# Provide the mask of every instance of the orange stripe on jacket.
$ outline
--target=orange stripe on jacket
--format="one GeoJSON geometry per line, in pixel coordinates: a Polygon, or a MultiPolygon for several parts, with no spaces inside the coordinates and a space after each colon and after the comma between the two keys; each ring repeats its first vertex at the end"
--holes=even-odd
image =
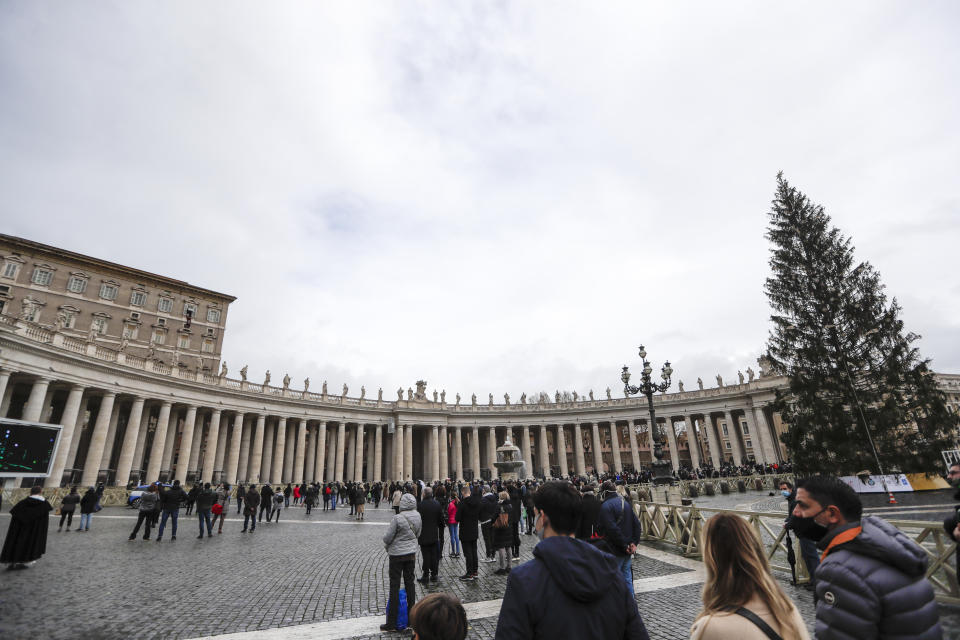
{"type": "Polygon", "coordinates": [[[834,547],[841,545],[854,539],[862,532],[862,526],[858,526],[842,532],[834,537],[824,551],[821,557],[821,562],[824,560],[834,547]]]}

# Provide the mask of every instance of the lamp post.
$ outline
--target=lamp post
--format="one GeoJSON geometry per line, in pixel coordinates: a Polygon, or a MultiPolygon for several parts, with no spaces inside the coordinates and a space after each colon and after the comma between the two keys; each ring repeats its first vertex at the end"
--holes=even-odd
{"type": "MultiPolygon", "coordinates": [[[[657,425],[653,401],[653,394],[657,392],[664,392],[669,388],[671,381],[672,369],[668,360],[661,369],[662,384],[651,381],[652,367],[646,359],[647,352],[642,344],[638,354],[643,363],[642,382],[640,386],[631,386],[629,382],[631,375],[626,365],[622,368],[621,379],[624,384],[624,394],[628,396],[641,394],[647,397],[650,422],[651,436],[654,442],[654,460],[651,465],[653,472],[653,481],[655,485],[670,484],[674,481],[671,470],[673,465],[663,459],[663,449],[662,434],[657,425]]],[[[635,429],[640,433],[640,426],[635,429]]]]}

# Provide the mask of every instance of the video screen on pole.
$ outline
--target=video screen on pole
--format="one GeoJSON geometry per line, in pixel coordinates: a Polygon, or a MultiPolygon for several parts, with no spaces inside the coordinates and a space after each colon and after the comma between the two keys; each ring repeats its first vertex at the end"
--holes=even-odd
{"type": "Polygon", "coordinates": [[[27,422],[9,419],[0,419],[0,477],[45,477],[49,475],[56,455],[61,427],[57,425],[27,422]]]}

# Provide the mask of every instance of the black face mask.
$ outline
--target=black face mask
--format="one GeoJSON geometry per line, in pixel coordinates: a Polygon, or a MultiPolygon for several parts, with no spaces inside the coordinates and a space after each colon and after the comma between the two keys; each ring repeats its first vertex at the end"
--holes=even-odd
{"type": "Polygon", "coordinates": [[[815,522],[814,518],[825,510],[825,509],[813,516],[803,518],[794,516],[791,521],[791,527],[798,536],[818,542],[828,533],[828,528],[815,522]]]}

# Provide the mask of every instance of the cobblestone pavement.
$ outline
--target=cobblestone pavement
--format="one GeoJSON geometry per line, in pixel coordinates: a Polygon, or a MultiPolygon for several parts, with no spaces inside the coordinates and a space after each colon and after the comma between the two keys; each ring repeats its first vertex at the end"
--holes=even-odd
{"type": "MultiPolygon", "coordinates": [[[[30,569],[4,572],[0,585],[0,638],[175,639],[264,630],[257,638],[290,637],[289,632],[331,621],[327,634],[313,637],[344,638],[351,634],[337,633],[336,626],[367,620],[367,626],[353,637],[399,637],[368,635],[384,617],[387,593],[386,559],[380,539],[393,511],[369,508],[363,524],[346,517],[347,510],[317,511],[308,519],[298,507],[284,510],[279,524],[260,523],[255,533],[240,534],[242,523],[234,512],[225,523],[224,534],[197,540],[197,518],[182,516],[177,541],[171,543],[169,524],[163,542],[126,539],[135,524],[135,512],[117,506],[95,514],[90,532],[58,532],[52,519],[47,554],[30,569]]],[[[699,606],[699,569],[702,564],[646,548],[634,561],[634,573],[639,582],[637,602],[653,638],[686,638],[699,606]]],[[[480,564],[480,581],[466,584],[456,578],[463,573],[462,560],[443,558],[439,582],[426,591],[447,591],[462,599],[472,613],[470,638],[492,638],[506,579],[492,574],[496,564],[480,564]]],[[[813,617],[811,593],[785,585],[811,625],[813,617]]],[[[942,609],[954,637],[960,637],[960,617],[954,609],[942,609]]],[[[529,560],[536,537],[522,535],[521,560],[529,560]]],[[[0,516],[0,538],[6,534],[10,516],[0,516]]]]}

